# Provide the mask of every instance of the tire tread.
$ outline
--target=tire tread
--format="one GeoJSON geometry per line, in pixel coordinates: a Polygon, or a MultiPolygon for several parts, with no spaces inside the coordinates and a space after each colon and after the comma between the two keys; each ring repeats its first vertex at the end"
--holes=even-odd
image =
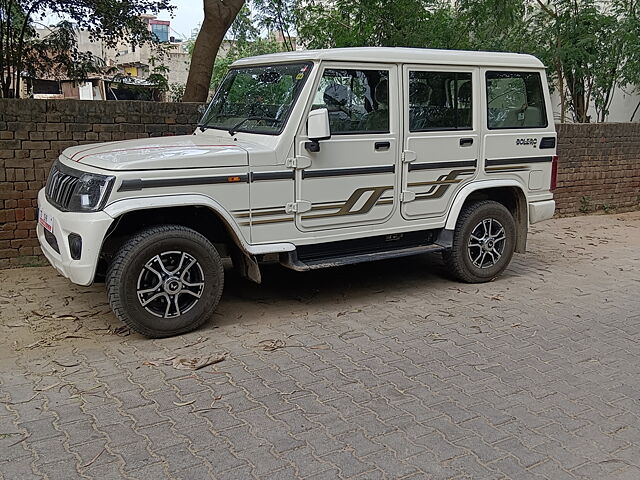
{"type": "Polygon", "coordinates": [[[463,256],[466,252],[466,247],[463,248],[464,253],[460,253],[460,243],[463,239],[463,231],[469,219],[481,208],[497,206],[506,210],[510,214],[504,205],[492,200],[480,200],[464,206],[458,218],[454,232],[454,236],[452,248],[443,254],[443,260],[453,276],[460,281],[467,283],[475,283],[491,281],[498,276],[501,272],[491,277],[484,279],[480,279],[469,271],[465,266],[463,256]]]}
{"type": "MultiPolygon", "coordinates": [[[[118,289],[118,281],[125,266],[135,253],[135,248],[142,242],[155,235],[180,231],[189,236],[193,236],[196,241],[206,241],[215,252],[215,247],[201,234],[189,228],[179,225],[160,225],[143,230],[137,233],[124,243],[113,259],[107,270],[105,281],[109,303],[117,318],[134,331],[150,338],[160,338],[182,334],[197,329],[207,321],[208,317],[204,315],[196,322],[190,324],[183,328],[168,333],[158,330],[150,329],[132,320],[123,306],[118,289]]],[[[214,309],[219,302],[222,292],[220,287],[213,302],[214,309]]],[[[225,275],[221,264],[220,265],[221,274],[225,275]]]]}

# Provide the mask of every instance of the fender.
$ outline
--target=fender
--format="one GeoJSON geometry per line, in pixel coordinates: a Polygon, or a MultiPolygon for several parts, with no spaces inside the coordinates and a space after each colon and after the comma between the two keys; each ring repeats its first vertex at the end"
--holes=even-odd
{"type": "MultiPolygon", "coordinates": [[[[449,211],[445,225],[445,230],[454,230],[456,225],[457,220],[464,203],[470,194],[476,191],[502,187],[517,187],[521,192],[526,200],[526,196],[521,183],[515,180],[503,179],[494,180],[478,181],[467,185],[458,192],[453,202],[449,211]]],[[[528,205],[525,200],[524,208],[528,211],[528,205]]],[[[528,219],[528,213],[526,210],[525,213],[524,219],[528,219]]]]}
{"type": "Polygon", "coordinates": [[[209,208],[219,216],[235,239],[237,244],[246,254],[253,255],[286,252],[295,250],[295,246],[290,243],[276,243],[252,245],[247,242],[236,223],[228,212],[216,201],[210,197],[200,194],[169,195],[131,198],[116,201],[105,207],[104,212],[114,218],[118,217],[128,212],[156,208],[183,206],[199,206],[209,208]]]}

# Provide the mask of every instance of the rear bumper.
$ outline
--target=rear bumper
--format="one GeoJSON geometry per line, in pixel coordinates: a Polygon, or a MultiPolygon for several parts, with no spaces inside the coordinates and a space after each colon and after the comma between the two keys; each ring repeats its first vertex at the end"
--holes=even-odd
{"type": "Polygon", "coordinates": [[[52,246],[45,236],[45,229],[39,222],[37,226],[37,236],[42,250],[46,258],[63,276],[80,285],[90,285],[93,281],[100,251],[106,232],[113,221],[112,217],[103,212],[86,213],[68,212],[62,212],[48,202],[42,188],[38,195],[38,208],[52,217],[53,236],[59,252],[52,246]],[[71,256],[68,237],[72,232],[78,235],[82,238],[82,249],[80,259],[74,260],[71,256]]]}
{"type": "Polygon", "coordinates": [[[554,214],[555,210],[555,200],[546,200],[542,201],[533,202],[529,203],[529,223],[533,224],[552,218],[554,214]]]}

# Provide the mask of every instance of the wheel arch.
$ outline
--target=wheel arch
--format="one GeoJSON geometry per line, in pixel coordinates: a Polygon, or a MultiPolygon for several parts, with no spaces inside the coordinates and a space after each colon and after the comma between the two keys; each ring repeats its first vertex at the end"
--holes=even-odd
{"type": "Polygon", "coordinates": [[[445,226],[445,230],[454,230],[461,211],[464,206],[470,202],[481,200],[492,200],[502,204],[510,211],[514,218],[516,225],[516,237],[515,252],[522,253],[526,252],[526,247],[528,228],[528,205],[525,193],[521,184],[516,181],[506,180],[495,180],[493,181],[473,183],[462,188],[455,198],[447,218],[445,226]]]}
{"type": "Polygon", "coordinates": [[[137,197],[112,203],[105,208],[105,212],[115,219],[105,238],[100,253],[101,263],[98,267],[98,275],[104,271],[109,262],[109,258],[128,236],[144,228],[164,224],[176,224],[188,227],[202,234],[214,244],[225,244],[228,249],[227,254],[236,260],[261,254],[294,250],[296,246],[285,244],[251,245],[242,233],[239,227],[225,208],[214,200],[207,196],[190,194],[150,197],[137,197]]]}
{"type": "Polygon", "coordinates": [[[249,245],[237,225],[223,207],[214,200],[201,195],[173,195],[168,196],[133,198],[119,201],[109,205],[105,208],[105,212],[114,218],[113,228],[109,230],[109,235],[131,228],[138,229],[152,225],[172,223],[188,226],[201,233],[211,240],[231,240],[241,248],[249,245]],[[197,215],[212,222],[203,224],[194,221],[197,215]]]}

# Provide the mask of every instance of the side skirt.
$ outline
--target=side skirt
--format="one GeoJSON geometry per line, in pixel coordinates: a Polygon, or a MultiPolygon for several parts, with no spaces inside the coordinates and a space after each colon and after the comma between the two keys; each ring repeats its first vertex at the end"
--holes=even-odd
{"type": "Polygon", "coordinates": [[[400,257],[443,251],[448,249],[451,245],[444,230],[434,230],[432,231],[409,232],[404,234],[373,237],[361,239],[301,246],[295,251],[280,254],[280,262],[283,266],[298,271],[305,271],[335,266],[339,266],[400,257]]]}

